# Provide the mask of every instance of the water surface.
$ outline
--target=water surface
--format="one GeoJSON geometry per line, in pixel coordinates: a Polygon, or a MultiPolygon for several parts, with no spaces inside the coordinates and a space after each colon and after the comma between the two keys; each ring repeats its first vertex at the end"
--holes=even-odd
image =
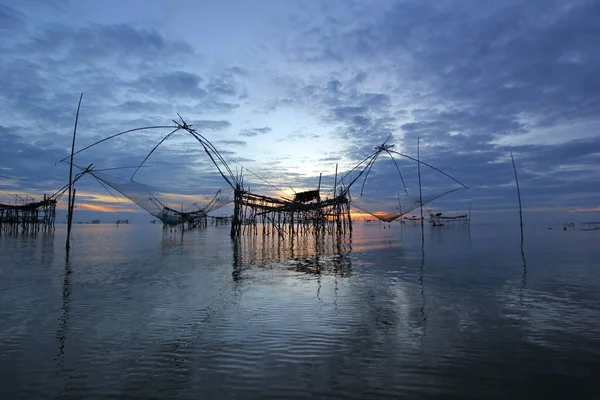
{"type": "Polygon", "coordinates": [[[518,227],[483,226],[426,228],[424,256],[419,227],[356,223],[352,238],[302,237],[292,240],[246,236],[232,243],[227,226],[183,233],[141,223],[128,225],[76,225],[69,262],[65,261],[63,225],[54,234],[0,236],[0,398],[257,398],[338,398],[343,399],[394,398],[502,398],[529,399],[600,398],[600,385],[595,379],[600,371],[600,232],[549,230],[535,227],[526,230],[525,259],[520,252],[518,227]]]}

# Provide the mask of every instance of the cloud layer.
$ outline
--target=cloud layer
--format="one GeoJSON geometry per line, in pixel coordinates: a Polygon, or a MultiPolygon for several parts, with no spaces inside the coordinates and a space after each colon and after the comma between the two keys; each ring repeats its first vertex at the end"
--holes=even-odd
{"type": "MultiPolygon", "coordinates": [[[[391,2],[333,1],[253,4],[236,1],[199,10],[195,1],[169,5],[159,2],[144,2],[144,8],[109,1],[102,10],[86,10],[77,2],[4,1],[0,8],[0,106],[5,111],[0,118],[0,194],[53,192],[65,182],[66,166],[56,162],[67,155],[78,96],[84,92],[77,142],[78,149],[114,133],[143,126],[172,125],[178,113],[220,149],[233,168],[243,166],[283,191],[314,188],[322,171],[324,186],[331,188],[336,163],[345,172],[389,138],[396,151],[415,157],[418,139],[422,158],[466,183],[471,189],[434,202],[436,209],[464,211],[470,206],[477,211],[512,210],[516,204],[510,150],[517,158],[525,209],[558,212],[599,209],[600,194],[597,188],[600,153],[600,88],[598,43],[600,3],[591,0],[555,1],[544,0],[484,2],[399,0],[391,2]],[[261,11],[247,22],[248,7],[261,11]],[[191,15],[203,16],[193,25],[191,15]]],[[[177,133],[154,152],[135,178],[145,183],[171,187],[183,193],[212,190],[223,184],[203,149],[188,135],[177,133]]],[[[137,165],[170,130],[166,128],[127,134],[77,155],[76,163],[106,168],[137,165]]],[[[384,162],[374,167],[369,183],[383,198],[404,190],[395,170],[384,162]]],[[[441,191],[452,183],[430,173],[423,182],[432,191],[441,191]]],[[[274,193],[272,188],[247,171],[247,182],[256,190],[274,193]]],[[[403,161],[404,176],[415,189],[414,163],[403,161]]],[[[104,192],[92,179],[79,182],[91,194],[104,192]]],[[[115,170],[115,174],[127,177],[133,170],[115,170]]]]}

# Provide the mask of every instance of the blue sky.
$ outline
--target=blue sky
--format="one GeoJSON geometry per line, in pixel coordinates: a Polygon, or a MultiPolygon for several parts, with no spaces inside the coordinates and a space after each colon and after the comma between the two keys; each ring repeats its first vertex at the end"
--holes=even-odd
{"type": "MultiPolygon", "coordinates": [[[[509,150],[514,153],[519,170],[524,206],[528,219],[595,219],[600,212],[600,104],[599,1],[509,0],[493,1],[168,1],[0,0],[0,171],[0,201],[14,200],[13,194],[39,195],[57,190],[67,181],[67,165],[57,162],[68,154],[78,94],[84,92],[76,148],[120,131],[150,125],[168,125],[179,113],[222,151],[232,167],[244,166],[287,193],[316,187],[321,172],[325,189],[331,188],[336,162],[343,172],[365,157],[390,135],[396,150],[416,157],[417,137],[421,142],[421,158],[466,183],[471,190],[453,193],[431,204],[436,210],[462,212],[471,204],[476,217],[515,217],[516,194],[509,150]]],[[[185,196],[225,187],[200,147],[188,136],[177,133],[154,153],[135,179],[185,196]]],[[[74,162],[104,168],[137,165],[168,130],[127,135],[79,154],[74,162]]],[[[91,218],[94,209],[111,210],[122,216],[141,211],[126,201],[118,203],[92,177],[77,182],[79,217],[91,218]]],[[[397,172],[383,162],[370,173],[370,193],[400,192],[397,172]]],[[[443,191],[453,184],[429,172],[424,173],[424,187],[429,194],[443,191]]],[[[246,182],[253,190],[274,194],[273,189],[246,172],[246,182]]],[[[414,164],[401,164],[414,195],[414,164]]],[[[125,178],[132,170],[114,172],[125,178]]]]}

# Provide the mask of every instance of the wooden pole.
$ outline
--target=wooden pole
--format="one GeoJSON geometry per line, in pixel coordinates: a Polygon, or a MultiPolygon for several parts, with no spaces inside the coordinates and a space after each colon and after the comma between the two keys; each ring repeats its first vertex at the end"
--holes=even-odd
{"type": "Polygon", "coordinates": [[[70,249],[70,238],[72,223],[73,209],[74,203],[73,182],[72,178],[73,170],[73,160],[75,143],[78,120],[83,93],[81,93],[77,109],[72,141],[72,145],[70,157],[69,184],[68,200],[67,221],[66,253],[68,254],[70,249]]]}
{"type": "Polygon", "coordinates": [[[468,219],[468,223],[470,227],[471,217],[471,213],[472,203],[470,203],[469,206],[468,219]]]}
{"type": "Polygon", "coordinates": [[[323,226],[323,214],[320,203],[321,203],[320,188],[321,187],[322,173],[320,173],[317,193],[318,191],[317,202],[317,212],[312,214],[319,220],[313,220],[313,226],[316,232],[320,234],[320,231],[323,226]]]}
{"type": "Polygon", "coordinates": [[[334,180],[334,192],[333,194],[335,199],[336,195],[337,181],[338,164],[336,163],[335,175],[334,180]]]}
{"type": "Polygon", "coordinates": [[[514,172],[516,183],[518,197],[519,209],[520,225],[521,243],[521,247],[523,247],[524,241],[523,223],[522,210],[521,196],[520,189],[517,172],[513,155],[511,150],[511,152],[510,153],[514,172]]]}
{"type": "Polygon", "coordinates": [[[69,206],[69,213],[70,213],[69,217],[72,222],[75,202],[76,190],[77,189],[73,188],[71,202],[69,206]]]}
{"type": "Polygon", "coordinates": [[[417,154],[418,176],[419,188],[420,204],[421,226],[422,248],[424,248],[424,225],[423,208],[422,185],[421,175],[420,160],[420,138],[418,138],[417,154]]]}
{"type": "Polygon", "coordinates": [[[340,206],[337,200],[337,181],[338,167],[338,163],[336,163],[335,173],[334,180],[334,190],[333,194],[334,202],[334,219],[336,228],[339,234],[340,226],[339,214],[340,212],[340,206]]]}

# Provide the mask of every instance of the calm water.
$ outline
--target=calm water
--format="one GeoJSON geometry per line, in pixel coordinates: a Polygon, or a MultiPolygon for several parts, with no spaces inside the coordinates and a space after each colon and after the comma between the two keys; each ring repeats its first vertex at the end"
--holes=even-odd
{"type": "Polygon", "coordinates": [[[165,232],[155,225],[76,225],[69,264],[64,257],[64,227],[58,226],[55,235],[0,236],[0,398],[253,398],[257,399],[336,398],[344,399],[393,398],[495,398],[499,399],[600,398],[600,251],[600,232],[568,231],[531,228],[526,230],[525,267],[519,247],[518,227],[434,228],[426,231],[425,258],[421,252],[419,228],[356,224],[352,241],[306,238],[292,242],[247,237],[233,244],[226,226],[191,232],[165,232]]]}

